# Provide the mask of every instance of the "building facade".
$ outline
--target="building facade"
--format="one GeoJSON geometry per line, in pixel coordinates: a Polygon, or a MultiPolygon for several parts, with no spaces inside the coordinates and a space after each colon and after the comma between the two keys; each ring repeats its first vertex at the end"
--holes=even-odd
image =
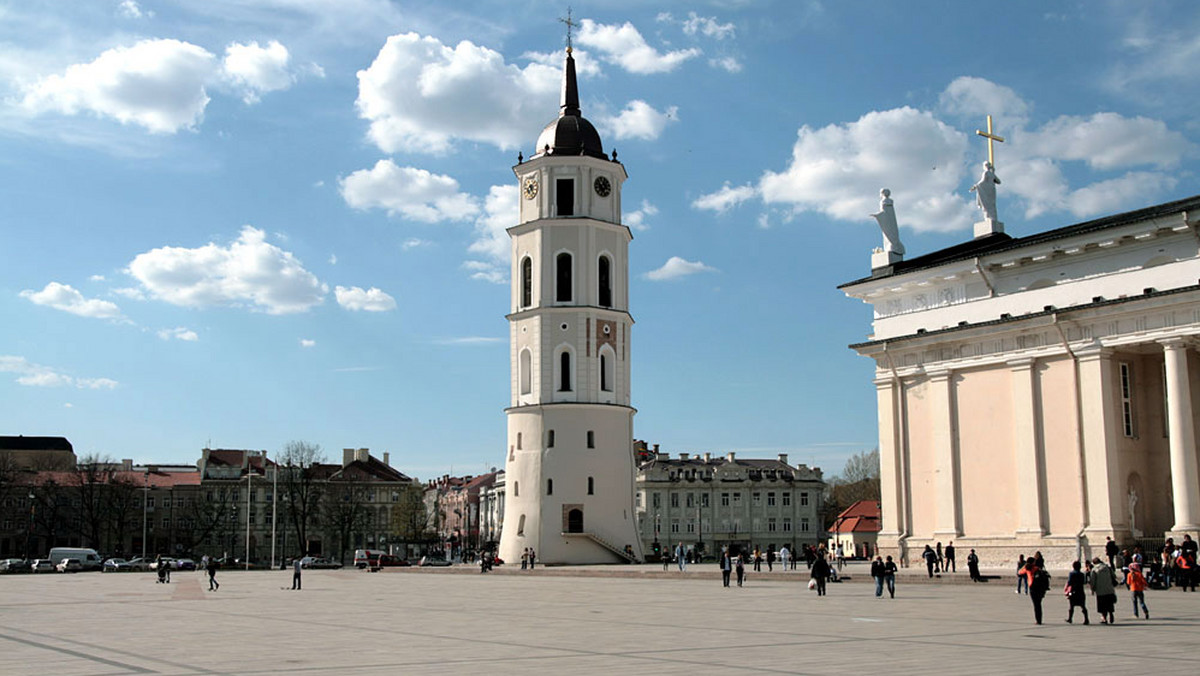
{"type": "Polygon", "coordinates": [[[614,154],[606,157],[597,130],[581,115],[574,59],[567,48],[560,115],[540,135],[534,155],[513,167],[521,190],[519,223],[508,230],[512,248],[512,299],[510,315],[511,406],[506,410],[508,423],[506,466],[505,524],[500,537],[500,557],[515,562],[526,548],[534,548],[539,559],[548,564],[620,562],[642,560],[633,501],[635,466],[632,444],[633,409],[630,402],[630,334],[633,322],[628,310],[628,245],[633,235],[621,221],[621,189],[627,173],[614,154]]]}
{"type": "Polygon", "coordinates": [[[681,454],[676,459],[659,452],[654,459],[642,464],[638,469],[636,502],[643,550],[658,555],[674,551],[679,544],[711,557],[727,546],[735,553],[754,550],[777,551],[785,545],[792,551],[799,551],[802,545],[816,546],[825,539],[821,518],[824,483],[819,469],[790,465],[786,454],[780,454],[777,459],[739,459],[732,451],[724,456],[681,454]]]}
{"type": "Polygon", "coordinates": [[[1103,549],[1106,539],[1147,544],[1200,531],[1196,398],[1200,395],[1200,359],[1195,355],[1200,328],[1200,196],[1018,238],[987,228],[970,242],[908,260],[892,256],[865,278],[842,285],[846,294],[873,305],[874,319],[870,340],[850,346],[875,362],[882,486],[882,549],[904,555],[931,542],[954,540],[960,549],[975,548],[985,562],[997,565],[1038,549],[1057,564],[1103,549]]]}

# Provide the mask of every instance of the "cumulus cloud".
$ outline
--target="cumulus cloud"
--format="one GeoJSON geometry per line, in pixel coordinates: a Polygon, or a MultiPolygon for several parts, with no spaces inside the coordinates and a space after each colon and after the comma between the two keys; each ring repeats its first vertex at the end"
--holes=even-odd
{"type": "Polygon", "coordinates": [[[295,81],[295,76],[288,70],[289,53],[286,47],[273,39],[264,48],[255,41],[247,44],[233,43],[226,48],[226,55],[223,62],[224,75],[239,89],[243,92],[243,101],[248,104],[257,103],[263,93],[288,89],[295,81]]]}
{"type": "Polygon", "coordinates": [[[499,265],[489,261],[467,260],[462,264],[462,268],[468,271],[472,279],[489,282],[495,284],[505,284],[507,281],[507,276],[504,269],[499,265]]]}
{"type": "Polygon", "coordinates": [[[939,108],[950,114],[974,120],[983,118],[989,114],[1004,127],[1008,128],[1027,119],[1031,107],[1012,89],[981,78],[964,76],[953,80],[939,96],[939,108]]]}
{"type": "Polygon", "coordinates": [[[250,226],[244,226],[237,240],[226,246],[210,243],[199,248],[162,247],[140,254],[129,264],[127,272],[139,282],[148,296],[180,306],[191,307],[225,306],[249,307],[272,314],[303,312],[321,303],[328,289],[291,254],[267,242],[265,232],[250,226]]]}
{"type": "Polygon", "coordinates": [[[614,64],[631,73],[638,74],[650,74],[671,72],[685,62],[702,54],[700,48],[690,48],[662,53],[649,45],[639,31],[629,22],[619,25],[601,24],[589,19],[582,19],[577,39],[578,43],[593,49],[606,61],[614,64]]]}
{"type": "Polygon", "coordinates": [[[460,192],[458,183],[452,177],[433,174],[423,169],[397,166],[391,159],[379,160],[373,168],[355,171],[339,181],[340,192],[349,206],[361,210],[376,208],[385,209],[389,214],[429,223],[467,219],[479,212],[476,201],[471,195],[460,192]]]}
{"type": "Polygon", "coordinates": [[[118,386],[118,382],[108,378],[80,378],[63,373],[56,369],[31,362],[24,357],[12,355],[0,355],[0,372],[17,374],[16,382],[21,385],[36,387],[74,387],[80,389],[113,389],[118,386]]]}
{"type": "Polygon", "coordinates": [[[136,124],[153,133],[174,133],[181,129],[192,129],[200,122],[209,99],[205,87],[213,73],[215,56],[202,47],[173,39],[146,39],[128,47],[117,47],[104,52],[92,62],[72,65],[63,73],[45,77],[35,82],[25,91],[22,103],[27,110],[37,113],[50,111],[70,115],[89,113],[118,120],[124,124],[136,124]]]}
{"type": "Polygon", "coordinates": [[[310,348],[316,346],[316,341],[311,339],[305,339],[303,338],[299,340],[300,345],[305,348],[310,348]]]}
{"type": "Polygon", "coordinates": [[[1105,112],[1086,117],[1062,116],[1051,121],[1040,129],[1022,134],[1021,139],[1025,146],[1056,160],[1083,161],[1095,169],[1107,170],[1140,165],[1153,165],[1160,168],[1171,168],[1177,165],[1192,146],[1182,134],[1172,131],[1161,121],[1143,117],[1127,118],[1115,113],[1105,112]]]}
{"type": "Polygon", "coordinates": [[[472,279],[498,284],[507,283],[511,243],[506,229],[514,224],[518,212],[519,194],[516,185],[506,185],[491,186],[485,199],[483,211],[475,221],[475,238],[468,248],[468,253],[481,257],[464,262],[463,268],[469,272],[472,279]]]}
{"type": "Polygon", "coordinates": [[[499,52],[464,41],[452,48],[431,37],[409,33],[389,37],[369,68],[358,72],[359,92],[356,103],[360,116],[370,122],[368,137],[384,152],[445,153],[459,140],[484,143],[506,149],[516,148],[529,139],[528,120],[538,120],[557,108],[562,67],[533,62],[523,68],[507,63],[499,52]]]}
{"type": "Polygon", "coordinates": [[[698,209],[715,211],[722,213],[756,196],[758,191],[754,186],[748,185],[732,187],[728,181],[718,191],[701,196],[692,202],[692,206],[698,209]]]}
{"type": "Polygon", "coordinates": [[[657,207],[644,199],[638,209],[623,214],[622,222],[633,230],[638,231],[647,231],[650,227],[646,219],[657,215],[659,211],[657,207]]]}
{"type": "Polygon", "coordinates": [[[689,12],[688,18],[682,21],[683,32],[688,35],[701,35],[718,40],[722,40],[734,37],[736,30],[732,23],[721,23],[714,17],[702,17],[693,12],[689,12]]]}
{"type": "Polygon", "coordinates": [[[621,140],[632,138],[647,140],[653,140],[658,138],[668,123],[677,121],[677,106],[672,106],[661,112],[657,110],[642,100],[633,100],[617,115],[604,120],[604,125],[610,129],[616,139],[621,140]]]}
{"type": "Polygon", "coordinates": [[[697,273],[714,271],[716,270],[699,261],[693,262],[673,255],[663,266],[644,275],[645,278],[654,281],[668,281],[680,279],[697,273]]]}
{"type": "Polygon", "coordinates": [[[709,64],[714,67],[724,70],[730,73],[737,73],[743,71],[743,66],[739,59],[731,56],[715,58],[709,60],[709,64]]]}
{"type": "Polygon", "coordinates": [[[21,291],[19,295],[38,305],[42,305],[80,316],[103,319],[120,319],[122,315],[118,306],[113,302],[97,299],[87,299],[80,292],[69,285],[53,282],[49,282],[41,291],[25,290],[21,291]]]}
{"type": "Polygon", "coordinates": [[[417,248],[428,246],[430,241],[419,238],[407,238],[401,245],[402,250],[406,251],[417,248]]]}
{"type": "Polygon", "coordinates": [[[396,302],[392,296],[375,287],[365,290],[359,287],[347,287],[337,286],[334,291],[338,304],[347,310],[356,311],[382,312],[396,309],[396,302]]]}
{"type": "Polygon", "coordinates": [[[172,329],[164,329],[157,332],[158,337],[164,340],[169,340],[173,339],[191,342],[199,339],[198,334],[194,331],[185,327],[179,327],[172,329]]]}
{"type": "Polygon", "coordinates": [[[135,0],[122,0],[118,6],[118,12],[121,16],[132,19],[136,19],[149,18],[154,16],[154,12],[142,9],[135,0]]]}

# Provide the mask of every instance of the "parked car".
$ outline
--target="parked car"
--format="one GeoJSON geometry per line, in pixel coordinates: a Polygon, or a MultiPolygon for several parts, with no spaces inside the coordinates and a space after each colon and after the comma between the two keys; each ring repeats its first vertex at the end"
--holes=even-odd
{"type": "Polygon", "coordinates": [[[122,566],[128,565],[128,561],[123,558],[108,558],[103,563],[102,572],[118,572],[122,570],[122,566]]]}
{"type": "Polygon", "coordinates": [[[31,572],[55,572],[55,565],[50,559],[34,559],[31,564],[31,572]]]}
{"type": "Polygon", "coordinates": [[[64,558],[56,565],[56,570],[63,573],[72,572],[79,572],[83,570],[83,565],[80,559],[72,558],[64,558]]]}
{"type": "MultiPolygon", "coordinates": [[[[162,557],[161,562],[166,568],[168,570],[176,570],[175,559],[168,557],[162,557]]],[[[148,563],[149,570],[158,570],[159,560],[155,560],[148,563]]]]}
{"type": "Polygon", "coordinates": [[[95,549],[89,548],[67,547],[55,547],[50,549],[49,553],[47,558],[56,565],[66,558],[76,558],[80,563],[82,570],[97,571],[102,570],[102,559],[95,549]]]}
{"type": "Polygon", "coordinates": [[[195,560],[183,558],[183,559],[174,559],[173,570],[193,571],[196,570],[196,565],[195,560]]]}
{"type": "Polygon", "coordinates": [[[5,573],[31,572],[31,563],[23,559],[13,558],[0,560],[0,572],[5,573]]]}
{"type": "Polygon", "coordinates": [[[301,568],[308,569],[338,569],[342,568],[342,564],[327,558],[307,556],[301,559],[301,568]]]}
{"type": "Polygon", "coordinates": [[[440,567],[445,566],[450,566],[451,562],[447,559],[430,555],[426,555],[420,559],[419,565],[422,567],[431,567],[436,566],[440,567]]]}
{"type": "Polygon", "coordinates": [[[378,558],[387,553],[380,550],[366,549],[356,549],[354,557],[354,565],[359,568],[365,568],[371,565],[372,560],[378,558]]]}
{"type": "Polygon", "coordinates": [[[140,557],[136,557],[125,562],[125,564],[119,567],[119,570],[123,572],[127,571],[142,572],[149,571],[150,569],[151,560],[140,557]]]}
{"type": "Polygon", "coordinates": [[[409,561],[400,557],[388,554],[383,554],[371,560],[371,567],[379,568],[380,567],[407,567],[411,565],[409,561]]]}

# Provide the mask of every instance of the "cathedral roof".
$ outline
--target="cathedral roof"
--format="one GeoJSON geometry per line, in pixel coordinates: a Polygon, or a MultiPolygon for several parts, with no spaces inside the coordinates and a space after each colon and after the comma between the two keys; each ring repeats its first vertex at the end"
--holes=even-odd
{"type": "Polygon", "coordinates": [[[544,128],[537,141],[535,156],[544,155],[583,155],[606,159],[601,139],[595,127],[581,115],[574,59],[569,48],[568,49],[564,70],[563,86],[559,117],[544,128]]]}

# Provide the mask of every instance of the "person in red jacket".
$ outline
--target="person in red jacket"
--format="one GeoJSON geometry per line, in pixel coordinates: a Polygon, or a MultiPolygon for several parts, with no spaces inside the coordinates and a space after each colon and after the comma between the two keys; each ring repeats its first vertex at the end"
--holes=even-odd
{"type": "Polygon", "coordinates": [[[1147,582],[1141,571],[1141,565],[1135,562],[1130,564],[1128,573],[1125,582],[1132,595],[1135,618],[1139,616],[1138,611],[1138,607],[1140,606],[1145,619],[1149,619],[1149,612],[1145,602],[1145,592],[1148,587],[1147,582]]]}

